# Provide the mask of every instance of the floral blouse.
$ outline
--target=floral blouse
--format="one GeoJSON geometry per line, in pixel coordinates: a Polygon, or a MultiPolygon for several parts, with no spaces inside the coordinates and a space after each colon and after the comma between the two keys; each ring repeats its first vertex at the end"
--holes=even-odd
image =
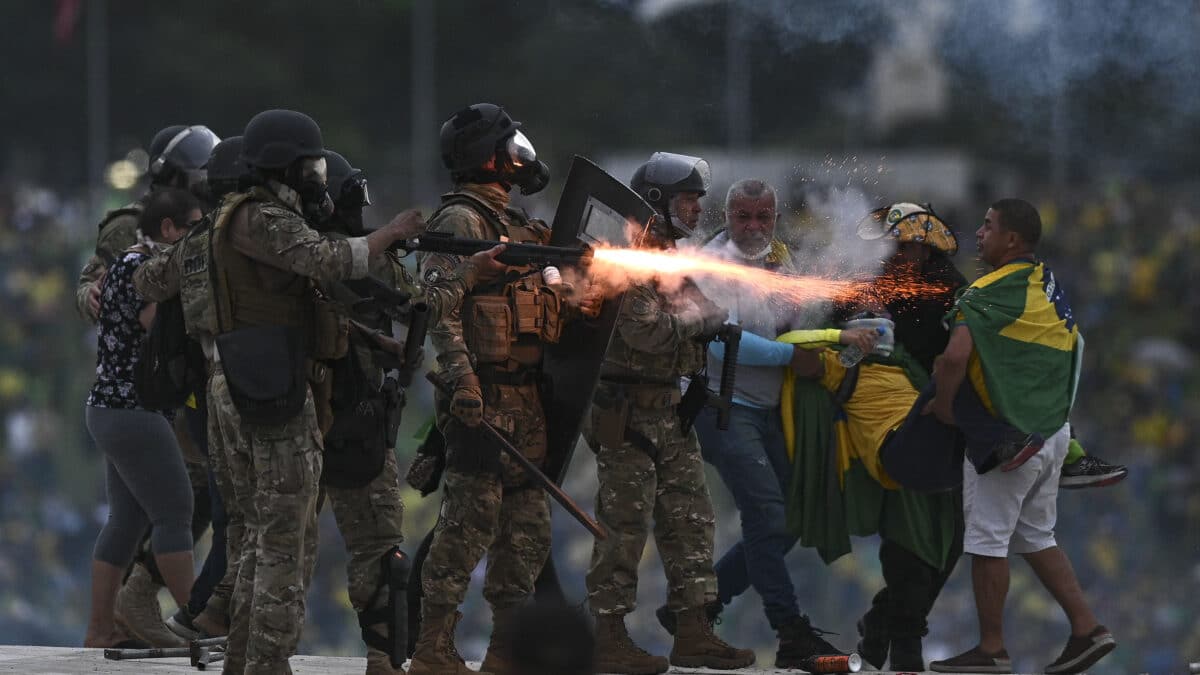
{"type": "Polygon", "coordinates": [[[134,385],[134,369],[138,361],[142,342],[146,334],[139,320],[139,313],[149,304],[136,291],[132,279],[134,272],[149,256],[140,252],[126,251],[122,258],[109,267],[103,281],[97,325],[98,333],[96,379],[87,400],[88,406],[108,408],[141,409],[134,385]]]}

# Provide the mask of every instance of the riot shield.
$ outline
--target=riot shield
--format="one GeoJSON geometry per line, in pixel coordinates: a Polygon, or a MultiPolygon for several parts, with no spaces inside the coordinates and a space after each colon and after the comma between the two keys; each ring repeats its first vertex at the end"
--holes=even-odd
{"type": "MultiPolygon", "coordinates": [[[[547,424],[547,444],[546,475],[561,484],[583,427],[600,374],[600,369],[614,331],[623,296],[607,299],[598,318],[570,322],[565,328],[559,342],[546,348],[543,369],[546,379],[543,402],[547,424]]],[[[596,241],[621,246],[631,245],[631,233],[644,232],[655,212],[639,195],[586,158],[574,156],[552,225],[550,245],[569,247],[596,241]]]]}

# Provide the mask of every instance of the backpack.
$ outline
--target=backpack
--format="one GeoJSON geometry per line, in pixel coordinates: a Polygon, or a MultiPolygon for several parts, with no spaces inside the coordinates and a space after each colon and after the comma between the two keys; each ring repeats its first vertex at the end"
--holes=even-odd
{"type": "Polygon", "coordinates": [[[180,298],[176,297],[158,303],[154,320],[140,347],[139,359],[134,368],[134,384],[140,404],[147,409],[171,410],[183,405],[192,393],[203,390],[207,377],[206,359],[199,343],[188,337],[185,329],[183,308],[180,298]]]}

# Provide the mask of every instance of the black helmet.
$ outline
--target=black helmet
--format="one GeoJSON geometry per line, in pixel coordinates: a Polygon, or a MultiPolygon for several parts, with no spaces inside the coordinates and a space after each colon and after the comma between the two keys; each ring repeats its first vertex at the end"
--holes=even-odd
{"type": "Polygon", "coordinates": [[[250,170],[241,158],[243,136],[233,136],[223,140],[214,147],[208,161],[208,182],[213,196],[218,199],[228,193],[238,191],[247,177],[250,170]]]}
{"type": "Polygon", "coordinates": [[[630,187],[658,210],[662,218],[657,220],[663,227],[655,233],[662,237],[673,239],[691,236],[691,229],[677,221],[670,212],[670,203],[673,196],[680,193],[691,192],[704,196],[710,187],[711,171],[707,161],[701,158],[666,152],[655,152],[648,161],[637,168],[630,182],[630,187]]]}
{"type": "Polygon", "coordinates": [[[184,126],[173,125],[159,132],[152,141],[150,151],[149,173],[153,184],[194,189],[205,182],[206,176],[205,168],[212,150],[221,139],[207,127],[202,125],[184,126]]]}
{"type": "Polygon", "coordinates": [[[337,206],[359,207],[370,205],[369,195],[366,176],[360,169],[354,168],[340,153],[330,150],[326,152],[328,179],[327,191],[337,206]]]}
{"type": "Polygon", "coordinates": [[[246,126],[243,136],[242,158],[245,163],[257,168],[284,169],[301,157],[324,157],[323,139],[320,128],[313,119],[302,113],[289,110],[276,109],[262,112],[254,116],[246,126]]]}
{"type": "Polygon", "coordinates": [[[457,112],[441,126],[440,143],[443,163],[453,173],[466,172],[480,167],[493,157],[499,142],[512,134],[521,127],[521,123],[513,120],[501,107],[487,102],[470,106],[457,112]]]}
{"type": "Polygon", "coordinates": [[[521,123],[513,120],[502,108],[493,104],[484,103],[473,105],[459,111],[443,124],[439,135],[443,161],[455,180],[482,183],[499,182],[509,189],[513,185],[519,186],[523,194],[535,194],[549,183],[549,167],[539,160],[531,142],[520,130],[521,123]],[[493,158],[497,159],[494,168],[484,169],[484,165],[493,158]]]}

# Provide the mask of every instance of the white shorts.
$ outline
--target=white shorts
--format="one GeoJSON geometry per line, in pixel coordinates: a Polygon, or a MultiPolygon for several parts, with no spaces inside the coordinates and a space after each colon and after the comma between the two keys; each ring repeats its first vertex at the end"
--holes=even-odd
{"type": "Polygon", "coordinates": [[[998,467],[980,476],[969,461],[964,462],[963,498],[965,523],[964,552],[989,557],[1006,557],[1011,553],[1021,554],[1036,552],[1055,546],[1056,503],[1062,466],[1067,454],[1070,438],[1069,422],[1046,441],[1041,450],[1012,472],[1001,472],[998,467]]]}

